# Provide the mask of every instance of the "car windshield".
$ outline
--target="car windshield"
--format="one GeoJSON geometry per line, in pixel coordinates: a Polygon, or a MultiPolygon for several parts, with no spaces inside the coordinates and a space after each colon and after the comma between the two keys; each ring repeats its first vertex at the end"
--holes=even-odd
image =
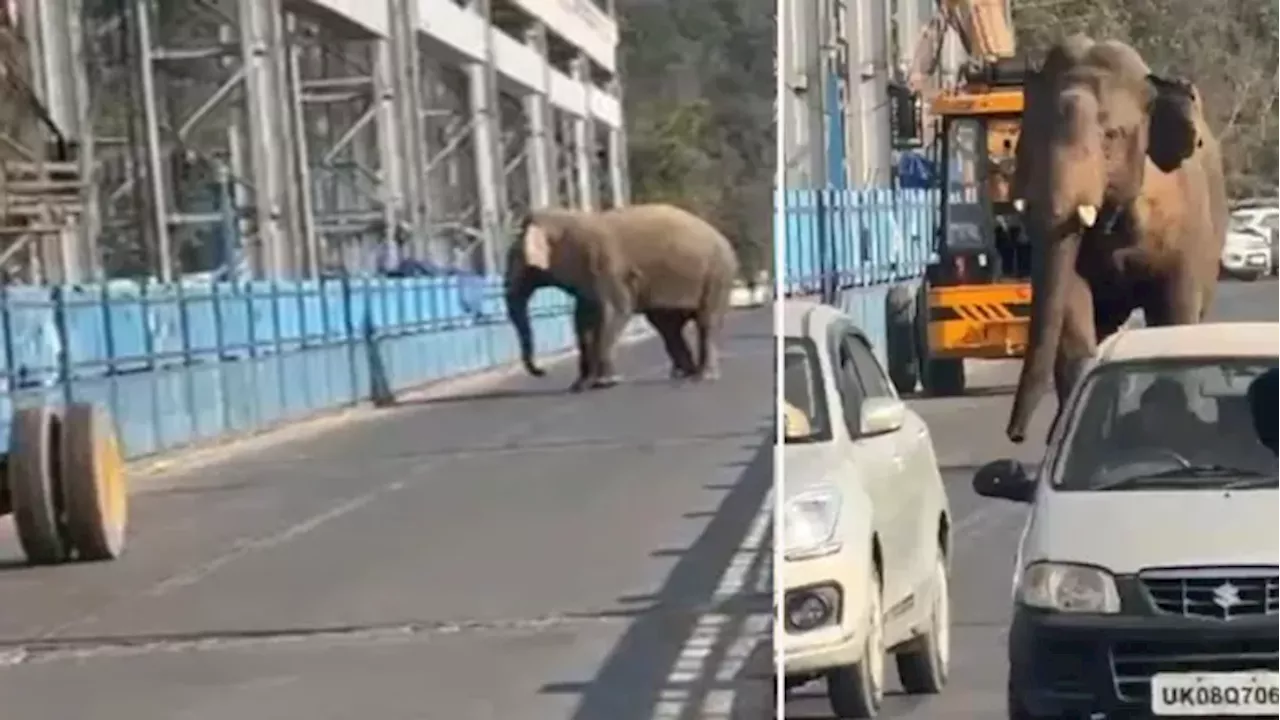
{"type": "Polygon", "coordinates": [[[830,439],[830,429],[827,409],[816,348],[811,339],[789,338],[784,340],[783,361],[783,406],[784,442],[788,444],[814,442],[830,439]]]}
{"type": "Polygon", "coordinates": [[[1065,450],[1056,462],[1055,485],[1062,490],[1118,490],[1276,487],[1277,459],[1256,437],[1246,394],[1250,381],[1277,365],[1276,360],[1242,359],[1237,358],[1122,363],[1098,369],[1087,379],[1065,440],[1065,450]]]}

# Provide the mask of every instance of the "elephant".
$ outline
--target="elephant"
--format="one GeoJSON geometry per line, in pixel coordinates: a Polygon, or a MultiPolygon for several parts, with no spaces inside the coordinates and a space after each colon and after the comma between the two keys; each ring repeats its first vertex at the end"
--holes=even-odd
{"type": "Polygon", "coordinates": [[[684,209],[665,203],[649,203],[593,212],[545,208],[528,213],[518,239],[508,251],[505,281],[508,314],[518,336],[522,363],[531,376],[546,374],[534,362],[534,342],[528,314],[528,298],[540,287],[558,287],[575,299],[574,322],[579,354],[579,375],[569,390],[609,387],[621,380],[614,367],[614,349],[622,331],[634,313],[643,313],[657,331],[672,362],[671,376],[713,381],[719,374],[717,343],[740,264],[731,243],[709,223],[684,209]],[[697,359],[693,357],[682,330],[691,320],[697,328],[697,359]]]}
{"type": "Polygon", "coordinates": [[[1135,309],[1142,309],[1148,326],[1199,323],[1213,304],[1219,255],[1225,241],[1228,212],[1220,145],[1204,118],[1199,91],[1189,80],[1156,75],[1134,48],[1117,41],[1096,42],[1078,34],[1056,44],[1028,80],[1022,130],[1016,150],[1015,201],[1033,244],[1033,305],[1029,340],[1005,433],[1012,442],[1024,442],[1028,423],[1052,376],[1060,408],[1101,341],[1119,329],[1135,309]]]}

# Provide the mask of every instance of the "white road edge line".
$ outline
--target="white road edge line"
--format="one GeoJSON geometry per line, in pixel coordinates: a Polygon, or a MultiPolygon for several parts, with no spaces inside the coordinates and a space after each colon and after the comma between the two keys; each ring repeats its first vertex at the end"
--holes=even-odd
{"type": "MultiPolygon", "coordinates": [[[[751,614],[744,619],[741,633],[735,638],[722,638],[725,627],[735,619],[725,613],[713,612],[700,615],[667,677],[668,686],[662,690],[652,716],[654,720],[674,720],[681,718],[728,719],[732,713],[738,690],[734,688],[715,687],[698,698],[687,687],[706,675],[705,665],[719,643],[729,642],[723,661],[714,671],[714,682],[717,686],[733,683],[742,672],[758,643],[771,637],[773,617],[768,613],[751,614]],[[692,702],[699,702],[697,707],[689,707],[692,702]]],[[[714,599],[724,600],[749,593],[772,594],[772,549],[763,545],[773,520],[773,492],[772,487],[766,495],[744,539],[718,581],[714,599]],[[759,561],[765,569],[752,587],[747,587],[747,573],[759,561]]]]}

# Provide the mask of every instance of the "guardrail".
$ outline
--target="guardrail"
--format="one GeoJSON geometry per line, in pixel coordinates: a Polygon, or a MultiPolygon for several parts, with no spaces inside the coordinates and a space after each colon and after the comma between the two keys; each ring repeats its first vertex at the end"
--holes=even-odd
{"type": "MultiPolygon", "coordinates": [[[[397,390],[510,362],[518,358],[515,335],[506,319],[500,278],[450,277],[144,285],[118,282],[95,286],[12,286],[0,290],[0,328],[6,349],[0,360],[0,447],[7,447],[13,407],[85,401],[103,404],[115,420],[126,457],[134,458],[231,433],[253,432],[397,390]]],[[[574,343],[567,294],[546,291],[535,294],[530,309],[538,349],[560,351],[574,343]]]]}
{"type": "Polygon", "coordinates": [[[885,297],[889,287],[902,283],[912,283],[922,276],[931,256],[937,225],[936,209],[940,198],[937,190],[859,190],[809,189],[779,191],[780,210],[775,217],[775,236],[782,239],[783,276],[781,286],[786,296],[818,296],[850,313],[875,344],[882,361],[885,338],[885,297]]]}

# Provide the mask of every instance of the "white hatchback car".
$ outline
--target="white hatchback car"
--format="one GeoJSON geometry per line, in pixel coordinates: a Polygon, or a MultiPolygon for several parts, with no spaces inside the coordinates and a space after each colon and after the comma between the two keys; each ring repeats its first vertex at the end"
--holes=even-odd
{"type": "Polygon", "coordinates": [[[923,420],[898,397],[866,338],[849,317],[834,308],[810,301],[784,301],[784,445],[782,449],[784,504],[782,523],[784,606],[780,631],[787,688],[825,677],[831,703],[839,718],[874,718],[883,700],[886,653],[894,653],[901,685],[910,693],[938,693],[946,683],[950,652],[948,553],[950,546],[950,512],[931,436],[923,420]]]}
{"type": "Polygon", "coordinates": [[[1280,323],[1208,323],[1121,331],[1103,342],[1053,427],[1037,478],[1012,459],[991,462],[974,474],[974,489],[981,495],[1032,503],[1018,551],[1013,580],[1013,610],[1009,638],[1008,717],[1013,720],[1074,717],[1275,717],[1280,710],[1277,608],[1280,603],[1280,513],[1276,456],[1256,435],[1248,395],[1251,383],[1278,365],[1280,323]]]}

